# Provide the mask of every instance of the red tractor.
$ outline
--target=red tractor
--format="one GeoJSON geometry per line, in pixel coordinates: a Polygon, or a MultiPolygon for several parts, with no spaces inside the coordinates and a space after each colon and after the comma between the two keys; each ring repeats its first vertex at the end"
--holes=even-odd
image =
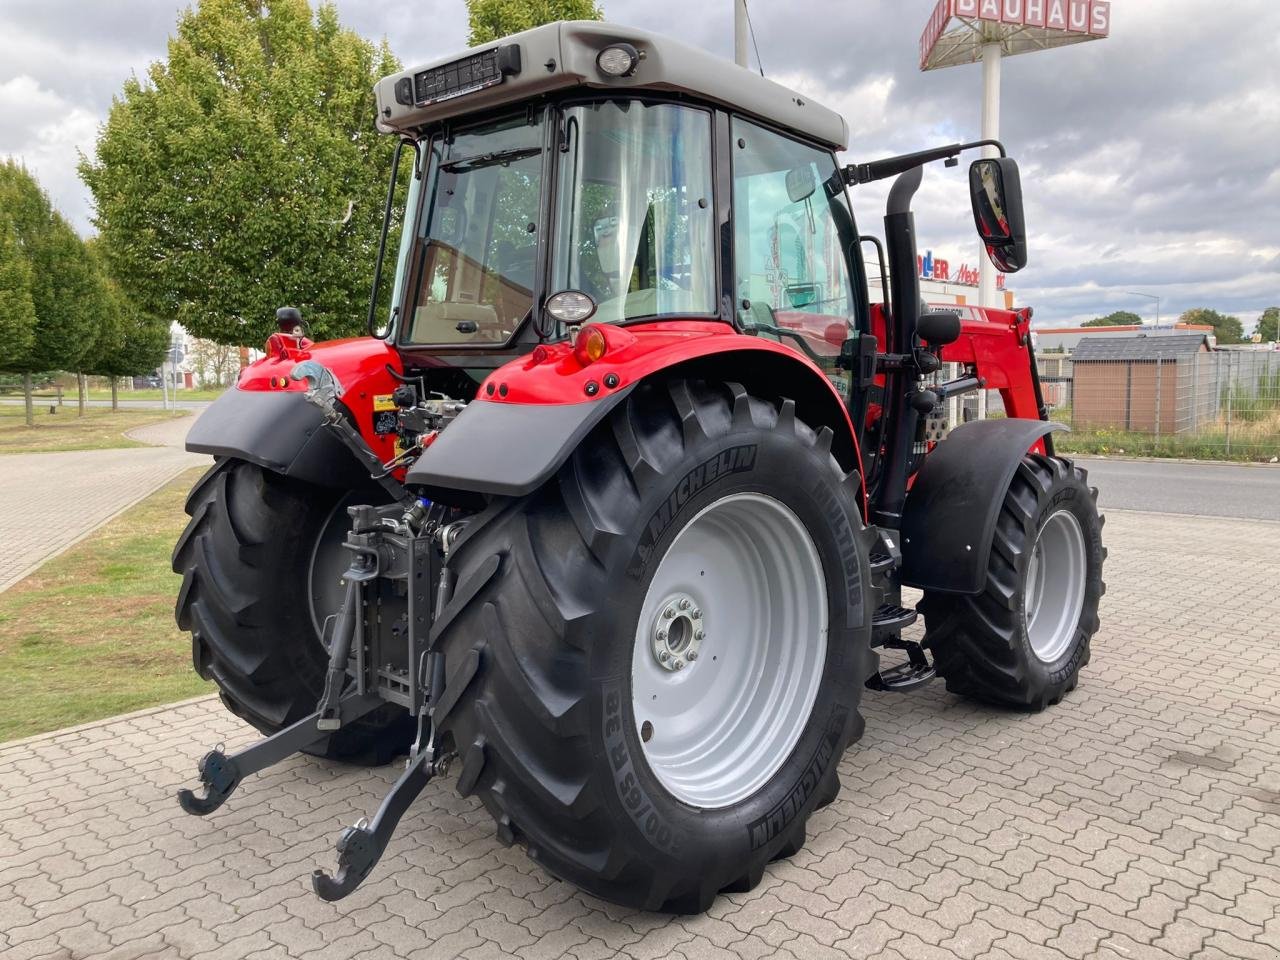
{"type": "Polygon", "coordinates": [[[1026,263],[1018,168],[998,144],[957,144],[866,164],[839,165],[847,131],[841,116],[768,80],[667,38],[596,22],[550,24],[377,83],[378,128],[397,137],[396,166],[411,166],[406,197],[393,171],[385,223],[403,223],[390,294],[374,280],[368,338],[312,344],[298,310],[282,309],[265,353],[193,426],[187,446],[217,459],[187,500],[191,522],[174,550],[178,624],[191,632],[194,666],[265,739],[233,755],[214,749],[200,763],[201,792],[181,791],[183,808],[204,815],[221,805],[244,777],[299,751],[369,765],[407,754],[406,769],[375,815],[341,834],[338,871],[312,876],[320,897],[342,898],[371,872],[408,805],[432,777],[456,769],[458,791],[485,804],[504,843],[519,843],[549,872],[610,901],[664,911],[703,911],[721,891],[751,889],[770,862],[801,849],[809,816],[839,793],[838,759],[863,732],[862,691],[908,691],[940,674],[956,694],[1037,711],[1073,690],[1097,628],[1104,553],[1094,496],[1081,469],[1055,455],[1030,347],[1029,310],[960,315],[921,308],[911,201],[926,165],[986,145],[1002,156],[973,161],[968,178],[978,232],[996,266],[1011,273],[1026,263]],[[846,187],[893,176],[882,245],[857,230],[846,187]],[[947,399],[982,389],[1000,390],[1007,418],[945,426],[947,399]],[[859,245],[875,241],[893,292],[871,304],[859,245]],[[916,610],[902,606],[903,585],[924,591],[916,610]],[[923,642],[901,636],[923,613],[923,642]],[[958,379],[941,380],[944,360],[961,365],[958,379]],[[881,669],[879,650],[901,662],[881,669]]]}

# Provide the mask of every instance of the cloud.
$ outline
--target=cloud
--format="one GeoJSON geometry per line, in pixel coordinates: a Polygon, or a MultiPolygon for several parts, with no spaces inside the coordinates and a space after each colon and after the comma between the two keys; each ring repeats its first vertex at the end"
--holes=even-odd
{"type": "MultiPolygon", "coordinates": [[[[1280,6],[1269,0],[1207,5],[1200,0],[1114,3],[1112,36],[1108,40],[1007,59],[1003,66],[1002,136],[1022,165],[1031,247],[1031,264],[1008,284],[1045,324],[1084,319],[1124,306],[1149,315],[1150,303],[1126,294],[1134,289],[1164,297],[1162,316],[1205,304],[1248,317],[1280,299],[1280,6]]],[[[864,160],[979,135],[980,70],[975,64],[922,74],[917,65],[918,40],[934,0],[788,0],[776,4],[753,0],[749,5],[765,73],[845,115],[852,136],[848,160],[864,160]]],[[[166,39],[187,0],[133,0],[128,4],[85,4],[79,0],[6,0],[0,51],[0,152],[23,156],[79,228],[89,230],[87,194],[74,176],[75,147],[86,149],[124,79],[164,56],[166,39]]],[[[464,48],[467,27],[463,0],[425,0],[408,5],[337,0],[342,22],[374,40],[385,36],[404,63],[422,62],[464,48]]],[[[614,21],[672,35],[722,56],[732,57],[732,5],[669,0],[602,0],[606,15],[614,21]]],[[[958,262],[977,262],[963,170],[929,169],[915,205],[922,244],[958,262]]],[[[887,184],[853,190],[860,228],[879,233],[887,184]]]]}
{"type": "Polygon", "coordinates": [[[90,212],[88,197],[76,171],[80,151],[92,152],[100,118],[90,110],[69,102],[54,92],[41,86],[33,77],[21,75],[0,83],[0,154],[20,159],[46,189],[64,216],[83,231],[88,224],[90,212]]]}

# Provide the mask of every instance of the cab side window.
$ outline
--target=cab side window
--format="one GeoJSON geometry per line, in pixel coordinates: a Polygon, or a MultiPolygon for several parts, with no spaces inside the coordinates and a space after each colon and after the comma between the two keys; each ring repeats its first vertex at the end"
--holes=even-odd
{"type": "Polygon", "coordinates": [[[834,366],[844,340],[855,335],[855,306],[846,253],[852,240],[849,213],[834,159],[829,153],[782,136],[750,122],[735,118],[732,123],[733,181],[733,218],[735,253],[735,298],[739,321],[750,331],[784,343],[818,363],[844,394],[849,386],[834,366]]]}

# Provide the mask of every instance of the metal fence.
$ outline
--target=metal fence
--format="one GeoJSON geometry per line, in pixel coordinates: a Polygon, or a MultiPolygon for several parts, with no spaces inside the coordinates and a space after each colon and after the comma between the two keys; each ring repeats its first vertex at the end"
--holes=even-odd
{"type": "Polygon", "coordinates": [[[1039,358],[1042,385],[1051,417],[1072,426],[1071,435],[1060,435],[1059,448],[1076,452],[1266,461],[1280,456],[1280,351],[1220,350],[1152,360],[1121,360],[1072,363],[1069,357],[1048,354],[1039,358]]]}

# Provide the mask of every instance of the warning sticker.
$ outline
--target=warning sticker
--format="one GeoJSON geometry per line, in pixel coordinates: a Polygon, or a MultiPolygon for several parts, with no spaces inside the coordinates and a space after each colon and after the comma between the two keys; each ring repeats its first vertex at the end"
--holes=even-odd
{"type": "Polygon", "coordinates": [[[373,409],[378,412],[395,410],[395,406],[391,394],[386,395],[375,395],[373,398],[373,409]]]}

